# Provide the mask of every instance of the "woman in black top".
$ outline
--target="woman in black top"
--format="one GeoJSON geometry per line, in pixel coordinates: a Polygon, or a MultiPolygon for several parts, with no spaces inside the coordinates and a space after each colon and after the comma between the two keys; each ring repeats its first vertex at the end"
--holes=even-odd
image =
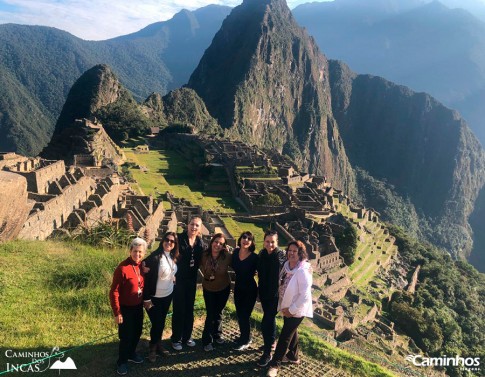
{"type": "Polygon", "coordinates": [[[197,277],[197,273],[205,246],[200,235],[202,230],[202,218],[195,216],[190,219],[186,231],[178,235],[179,249],[180,256],[177,261],[177,272],[175,276],[175,284],[173,292],[172,334],[172,348],[178,351],[182,350],[183,344],[193,348],[196,344],[192,337],[194,318],[194,306],[196,293],[197,277]]]}
{"type": "Polygon", "coordinates": [[[258,256],[255,252],[255,244],[254,237],[250,231],[245,231],[239,238],[237,243],[238,247],[234,251],[232,259],[232,267],[236,274],[234,293],[234,298],[240,331],[240,336],[236,343],[235,349],[241,351],[247,349],[251,343],[250,324],[250,317],[256,301],[257,295],[257,285],[254,278],[258,262],[258,256]]]}

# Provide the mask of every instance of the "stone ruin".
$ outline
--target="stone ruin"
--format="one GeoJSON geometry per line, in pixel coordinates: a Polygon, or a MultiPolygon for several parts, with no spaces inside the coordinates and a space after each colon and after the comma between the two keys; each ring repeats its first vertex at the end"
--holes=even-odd
{"type": "Polygon", "coordinates": [[[1,176],[6,191],[2,196],[0,216],[0,240],[17,238],[22,239],[43,240],[56,233],[61,233],[79,226],[93,226],[98,222],[125,219],[130,214],[134,231],[141,236],[152,234],[147,241],[153,242],[160,222],[163,217],[163,207],[149,197],[137,196],[131,193],[126,185],[121,182],[120,177],[109,168],[71,166],[66,168],[64,161],[47,160],[37,157],[31,158],[2,154],[3,168],[1,176]],[[10,219],[2,221],[2,212],[12,207],[9,213],[10,219]]]}

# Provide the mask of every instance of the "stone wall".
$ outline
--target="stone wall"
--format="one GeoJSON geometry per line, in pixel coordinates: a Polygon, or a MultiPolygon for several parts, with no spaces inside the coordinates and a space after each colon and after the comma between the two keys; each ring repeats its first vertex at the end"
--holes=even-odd
{"type": "Polygon", "coordinates": [[[14,239],[21,230],[23,225],[29,214],[34,202],[28,200],[27,186],[27,182],[25,178],[19,175],[8,172],[0,171],[0,242],[14,239]]]}
{"type": "Polygon", "coordinates": [[[51,198],[43,203],[38,202],[36,206],[29,216],[18,236],[21,239],[31,239],[44,240],[56,229],[62,226],[69,216],[74,210],[79,208],[86,202],[88,198],[94,191],[96,187],[95,181],[91,178],[83,176],[76,183],[65,188],[61,194],[51,198]]]}
{"type": "Polygon", "coordinates": [[[13,167],[9,168],[10,171],[25,177],[27,181],[27,191],[42,194],[46,194],[49,192],[49,188],[51,184],[62,177],[66,172],[64,161],[54,161],[44,160],[36,158],[28,161],[21,162],[13,167]]]}

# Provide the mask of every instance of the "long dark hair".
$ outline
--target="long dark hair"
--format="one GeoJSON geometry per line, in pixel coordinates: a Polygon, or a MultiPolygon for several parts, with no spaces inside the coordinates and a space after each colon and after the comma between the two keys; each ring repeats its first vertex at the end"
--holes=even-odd
{"type": "Polygon", "coordinates": [[[163,243],[167,238],[169,236],[173,236],[175,241],[174,248],[170,251],[170,255],[173,261],[176,262],[179,258],[180,255],[179,250],[179,244],[177,234],[174,232],[169,232],[171,231],[167,232],[166,232],[163,237],[161,243],[161,249],[163,252],[163,243]]]}
{"type": "Polygon", "coordinates": [[[220,254],[219,256],[224,260],[228,251],[226,247],[226,238],[224,234],[222,233],[217,233],[213,235],[209,243],[208,247],[205,252],[208,255],[206,256],[211,256],[212,250],[212,245],[215,241],[215,240],[219,238],[223,238],[225,240],[224,244],[224,248],[222,249],[220,254]]]}
{"type": "Polygon", "coordinates": [[[247,236],[248,238],[251,242],[251,244],[248,249],[250,252],[254,252],[256,248],[255,243],[255,238],[253,234],[249,231],[246,231],[242,233],[238,239],[237,244],[237,246],[241,247],[241,241],[243,236],[247,236]]]}

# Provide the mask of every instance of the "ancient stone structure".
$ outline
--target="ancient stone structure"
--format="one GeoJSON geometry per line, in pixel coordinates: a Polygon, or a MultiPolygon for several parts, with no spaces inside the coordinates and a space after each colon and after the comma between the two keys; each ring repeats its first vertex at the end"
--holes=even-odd
{"type": "Polygon", "coordinates": [[[28,158],[24,156],[18,155],[16,153],[10,152],[0,152],[0,170],[2,170],[5,166],[9,166],[28,159],[28,158]]]}
{"type": "Polygon", "coordinates": [[[27,186],[27,182],[24,177],[8,172],[0,171],[0,242],[16,238],[22,227],[34,203],[28,200],[27,186]]]}
{"type": "Polygon", "coordinates": [[[153,242],[157,236],[159,225],[164,216],[163,207],[150,197],[137,196],[127,190],[113,170],[107,167],[101,168],[94,167],[100,160],[95,154],[79,156],[77,162],[92,165],[88,167],[72,166],[66,169],[64,161],[55,161],[38,158],[27,158],[15,155],[2,154],[3,168],[2,177],[8,182],[3,186],[6,190],[1,199],[8,201],[0,205],[0,215],[10,208],[11,221],[0,223],[0,240],[14,238],[44,240],[60,229],[73,229],[81,225],[90,227],[101,221],[106,221],[117,218],[126,220],[128,214],[131,219],[133,229],[138,235],[146,238],[149,243],[153,242]]]}
{"type": "Polygon", "coordinates": [[[124,153],[120,147],[116,145],[106,132],[101,124],[95,119],[91,120],[87,119],[75,119],[75,129],[83,130],[86,137],[78,142],[81,144],[76,146],[76,152],[72,155],[74,165],[81,166],[102,166],[111,164],[118,165],[122,164],[126,159],[124,153]]]}

